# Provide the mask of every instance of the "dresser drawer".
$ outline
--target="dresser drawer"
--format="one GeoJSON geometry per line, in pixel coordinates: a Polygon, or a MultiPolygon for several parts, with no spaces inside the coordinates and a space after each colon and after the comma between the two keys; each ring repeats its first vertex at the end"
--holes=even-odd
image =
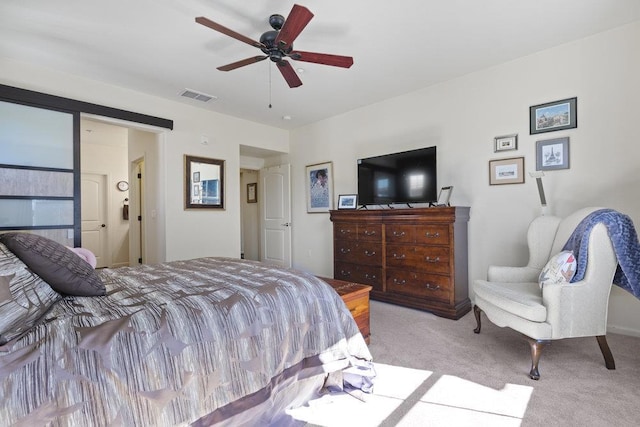
{"type": "Polygon", "coordinates": [[[450,245],[449,227],[448,225],[428,224],[417,227],[415,231],[415,242],[419,244],[440,245],[450,245]]]}
{"type": "Polygon", "coordinates": [[[381,243],[377,242],[364,242],[358,241],[352,259],[357,263],[367,265],[381,265],[383,257],[383,251],[381,243]]]}
{"type": "Polygon", "coordinates": [[[371,285],[377,290],[382,290],[383,277],[382,268],[379,266],[366,266],[336,261],[334,264],[334,275],[335,279],[359,283],[371,285]]]}
{"type": "Polygon", "coordinates": [[[357,225],[354,223],[339,222],[334,224],[334,239],[356,239],[357,233],[357,225]]]}
{"type": "Polygon", "coordinates": [[[386,226],[386,241],[391,243],[395,242],[400,243],[413,243],[415,239],[415,226],[411,225],[405,225],[391,224],[386,226]]]}
{"type": "Polygon", "coordinates": [[[387,269],[387,288],[392,291],[418,297],[449,302],[452,292],[452,285],[449,277],[445,276],[394,269],[387,269]]]}
{"type": "Polygon", "coordinates": [[[334,240],[334,259],[349,262],[353,262],[357,259],[358,245],[357,241],[355,239],[351,240],[334,240]]]}
{"type": "Polygon", "coordinates": [[[382,224],[358,224],[358,241],[371,241],[380,242],[382,239],[382,224]]]}
{"type": "Polygon", "coordinates": [[[450,270],[450,251],[448,247],[433,246],[395,245],[387,245],[386,252],[386,262],[389,267],[406,268],[406,269],[437,273],[448,274],[450,270]]]}

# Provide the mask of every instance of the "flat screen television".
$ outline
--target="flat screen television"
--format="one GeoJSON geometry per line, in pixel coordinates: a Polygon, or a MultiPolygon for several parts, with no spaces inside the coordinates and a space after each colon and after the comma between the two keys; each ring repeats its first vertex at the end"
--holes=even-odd
{"type": "Polygon", "coordinates": [[[358,203],[362,205],[376,205],[425,203],[436,202],[438,197],[437,176],[436,146],[360,159],[357,161],[358,171],[358,203]]]}

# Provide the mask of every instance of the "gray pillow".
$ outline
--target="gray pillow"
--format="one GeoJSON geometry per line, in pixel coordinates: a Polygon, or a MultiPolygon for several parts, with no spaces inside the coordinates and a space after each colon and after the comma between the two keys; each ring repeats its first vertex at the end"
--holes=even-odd
{"type": "Polygon", "coordinates": [[[53,289],[62,294],[78,296],[100,296],[106,293],[105,286],[92,267],[75,253],[66,247],[54,241],[44,237],[28,233],[6,233],[0,235],[0,241],[34,272],[49,284],[53,289]]]}
{"type": "Polygon", "coordinates": [[[42,279],[28,269],[26,265],[4,246],[0,242],[0,346],[19,336],[37,324],[47,311],[62,297],[55,291],[42,279]]]}

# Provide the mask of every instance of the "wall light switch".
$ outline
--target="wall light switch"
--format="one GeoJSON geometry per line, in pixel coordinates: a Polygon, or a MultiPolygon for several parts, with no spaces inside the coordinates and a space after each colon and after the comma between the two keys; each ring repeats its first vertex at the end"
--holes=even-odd
{"type": "Polygon", "coordinates": [[[208,145],[209,143],[209,137],[205,135],[202,135],[201,138],[201,144],[204,145],[208,145]]]}

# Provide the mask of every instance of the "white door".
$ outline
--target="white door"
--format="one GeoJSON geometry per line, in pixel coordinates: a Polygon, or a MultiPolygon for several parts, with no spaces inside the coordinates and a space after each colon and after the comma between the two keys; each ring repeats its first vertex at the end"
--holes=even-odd
{"type": "Polygon", "coordinates": [[[83,173],[81,184],[81,231],[82,247],[90,250],[95,254],[97,262],[96,268],[109,266],[110,260],[108,256],[108,235],[106,227],[107,221],[107,176],[102,174],[83,173]]]}
{"type": "Polygon", "coordinates": [[[258,198],[260,206],[261,225],[260,256],[261,261],[291,268],[291,225],[290,180],[290,164],[260,169],[259,174],[259,190],[260,194],[258,198]]]}

